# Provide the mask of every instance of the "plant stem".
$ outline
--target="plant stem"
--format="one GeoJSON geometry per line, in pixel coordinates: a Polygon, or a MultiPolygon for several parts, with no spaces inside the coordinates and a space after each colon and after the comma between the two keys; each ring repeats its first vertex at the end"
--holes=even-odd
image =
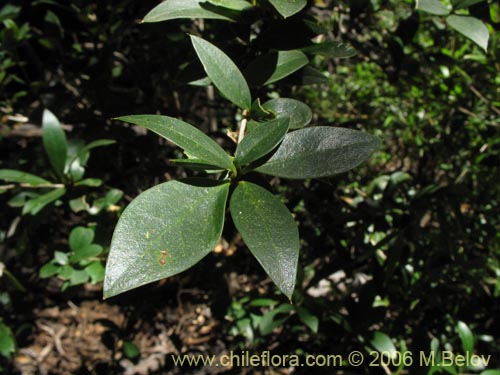
{"type": "Polygon", "coordinates": [[[244,137],[246,129],[246,127],[248,119],[247,120],[248,111],[246,110],[244,110],[242,114],[243,116],[243,117],[240,124],[238,138],[237,143],[240,143],[241,141],[244,137]]]}
{"type": "Polygon", "coordinates": [[[66,186],[63,184],[44,184],[34,185],[27,183],[21,183],[16,185],[17,184],[0,185],[0,190],[8,190],[13,189],[17,187],[28,188],[32,188],[36,189],[41,188],[63,188],[66,186]]]}

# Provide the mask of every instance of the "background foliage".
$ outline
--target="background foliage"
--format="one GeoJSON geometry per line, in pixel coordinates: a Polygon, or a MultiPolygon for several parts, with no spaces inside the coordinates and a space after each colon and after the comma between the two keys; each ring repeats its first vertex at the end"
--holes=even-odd
{"type": "MultiPolygon", "coordinates": [[[[188,305],[207,306],[218,326],[208,334],[209,347],[187,344],[181,331],[170,336],[176,351],[191,353],[244,349],[289,354],[322,353],[345,354],[350,351],[389,348],[429,351],[437,346],[461,353],[473,348],[475,353],[493,356],[488,369],[499,368],[500,223],[498,166],[500,162],[499,135],[500,102],[499,9],[495,2],[476,2],[468,12],[488,24],[491,36],[487,52],[444,24],[442,19],[414,9],[413,1],[355,0],[332,2],[310,2],[307,13],[319,18],[328,31],[326,39],[348,41],[358,53],[349,59],[313,58],[314,67],[325,74],[318,76],[306,71],[259,94],[271,98],[279,96],[300,98],[313,109],[313,124],[339,126],[366,131],[381,137],[385,146],[369,163],[338,177],[304,182],[276,179],[270,182],[299,222],[302,241],[298,304],[293,306],[266,280],[264,273],[244,248],[231,225],[225,229],[219,249],[195,268],[171,280],[107,302],[106,306],[117,307],[126,315],[126,324],[110,323],[94,338],[112,348],[114,354],[98,365],[83,361],[73,367],[53,366],[49,372],[116,373],[149,357],[139,335],[147,331],[158,337],[165,321],[158,318],[158,311],[186,311],[188,305]],[[313,86],[297,87],[307,77],[315,77],[313,86]],[[182,300],[179,293],[196,290],[182,300]]],[[[181,155],[173,146],[133,126],[119,125],[110,118],[129,113],[161,113],[195,123],[226,147],[232,144],[224,132],[235,129],[235,111],[209,88],[185,85],[202,77],[186,32],[210,34],[242,66],[252,58],[234,41],[248,27],[222,22],[176,20],[165,23],[139,25],[139,20],[157,3],[153,1],[41,1],[6,1],[0,9],[0,51],[1,169],[19,169],[52,181],[57,177],[44,151],[41,129],[43,109],[48,108],[63,122],[69,149],[102,138],[116,140],[113,145],[93,150],[85,164],[86,175],[104,181],[98,186],[79,186],[66,182],[66,194],[34,215],[21,211],[32,190],[3,188],[0,197],[1,362],[6,373],[23,372],[27,350],[40,336],[39,313],[50,306],[62,309],[69,301],[80,306],[101,299],[100,268],[105,258],[113,229],[122,207],[144,190],[167,179],[189,176],[191,172],[166,162],[181,155]],[[84,271],[92,263],[94,274],[84,271]]],[[[298,28],[293,17],[285,21],[270,15],[269,31],[261,42],[263,52],[274,44],[291,48],[287,43],[309,37],[298,28]]],[[[411,368],[410,373],[480,373],[482,369],[441,369],[411,368]]],[[[163,367],[177,372],[168,361],[163,367]]],[[[91,356],[82,349],[79,356],[91,356]]]]}

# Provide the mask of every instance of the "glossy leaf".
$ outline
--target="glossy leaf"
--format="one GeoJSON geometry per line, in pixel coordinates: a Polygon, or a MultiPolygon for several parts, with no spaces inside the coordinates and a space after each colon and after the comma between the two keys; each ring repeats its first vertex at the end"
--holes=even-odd
{"type": "Polygon", "coordinates": [[[94,238],[94,230],[86,227],[78,226],[71,231],[69,239],[69,245],[72,251],[75,252],[88,246],[91,244],[94,238]]]}
{"type": "Polygon", "coordinates": [[[24,205],[22,213],[26,214],[30,213],[31,215],[35,215],[43,209],[44,207],[62,197],[66,192],[66,188],[59,188],[51,191],[45,194],[39,196],[26,202],[26,204],[24,205]]]}
{"type": "Polygon", "coordinates": [[[67,142],[65,134],[60,123],[53,113],[48,110],[44,110],[42,119],[43,139],[43,144],[50,162],[54,170],[60,178],[63,175],[67,156],[67,142]]]}
{"type": "Polygon", "coordinates": [[[217,143],[201,131],[188,123],[182,121],[168,116],[152,115],[133,115],[118,118],[118,120],[135,124],[146,128],[156,133],[172,142],[193,156],[216,166],[229,170],[233,167],[231,159],[217,143]]]}
{"type": "Polygon", "coordinates": [[[287,18],[297,13],[303,9],[307,4],[307,0],[268,0],[280,14],[285,18],[287,18]]]}
{"type": "Polygon", "coordinates": [[[290,75],[309,63],[307,56],[303,52],[296,50],[292,50],[290,51],[281,51],[273,52],[260,56],[251,62],[246,68],[244,73],[247,80],[251,86],[255,86],[266,85],[280,80],[290,75]]]}
{"type": "Polygon", "coordinates": [[[300,101],[294,99],[286,98],[279,98],[270,100],[263,104],[263,108],[270,111],[275,114],[277,118],[290,118],[290,129],[296,129],[301,128],[307,125],[311,122],[312,118],[312,111],[307,105],[300,101]]]}
{"type": "Polygon", "coordinates": [[[350,129],[331,127],[312,127],[295,131],[287,134],[280,146],[270,159],[255,171],[263,173],[288,178],[299,179],[325,177],[344,172],[357,166],[369,157],[380,145],[380,140],[376,137],[369,134],[350,129]]]}
{"type": "Polygon", "coordinates": [[[416,9],[421,10],[434,15],[438,15],[442,16],[444,15],[448,15],[449,13],[448,9],[442,4],[440,0],[416,0],[416,9]]]}
{"type": "Polygon", "coordinates": [[[215,19],[231,21],[232,19],[228,14],[224,14],[224,10],[212,5],[205,0],[167,0],[162,2],[154,8],[144,17],[143,22],[147,23],[154,22],[159,22],[168,20],[185,18],[190,19],[194,18],[211,19],[215,19]]]}
{"type": "Polygon", "coordinates": [[[144,192],[131,202],[120,218],[114,232],[106,270],[104,286],[104,298],[110,297],[151,282],[177,274],[191,267],[213,250],[221,235],[224,219],[226,201],[229,189],[229,183],[217,184],[210,180],[203,180],[206,186],[177,181],[171,181],[156,186],[144,192]]]}
{"type": "Polygon", "coordinates": [[[300,246],[299,237],[297,226],[291,214],[285,205],[275,196],[264,188],[249,182],[240,182],[233,193],[230,204],[230,211],[235,225],[252,254],[256,257],[260,264],[278,287],[290,299],[295,287],[297,271],[298,258],[300,246]]]}
{"type": "Polygon", "coordinates": [[[0,180],[3,180],[9,182],[23,183],[35,186],[40,185],[51,184],[51,182],[35,175],[24,172],[23,171],[7,169],[0,169],[0,180]]]}
{"type": "Polygon", "coordinates": [[[283,118],[270,121],[264,124],[250,133],[241,140],[237,147],[234,161],[235,165],[240,166],[247,165],[256,160],[264,156],[274,149],[282,140],[289,128],[289,118],[283,118]]]}
{"type": "Polygon", "coordinates": [[[328,42],[319,43],[303,48],[302,51],[306,53],[315,54],[323,56],[329,58],[348,58],[356,55],[357,53],[355,49],[351,45],[347,43],[334,41],[326,41],[328,42]]]}
{"type": "Polygon", "coordinates": [[[466,353],[473,354],[474,346],[474,336],[472,332],[466,323],[459,321],[456,327],[456,329],[459,335],[464,353],[466,353]]]}
{"type": "Polygon", "coordinates": [[[191,35],[191,40],[197,54],[208,76],[220,92],[230,101],[241,108],[250,109],[251,105],[251,96],[249,87],[242,73],[230,58],[220,49],[204,39],[191,35]]]}
{"type": "Polygon", "coordinates": [[[448,17],[447,16],[446,21],[450,26],[470,39],[486,51],[488,46],[489,34],[488,30],[485,24],[477,18],[468,16],[462,16],[452,15],[448,17]]]}

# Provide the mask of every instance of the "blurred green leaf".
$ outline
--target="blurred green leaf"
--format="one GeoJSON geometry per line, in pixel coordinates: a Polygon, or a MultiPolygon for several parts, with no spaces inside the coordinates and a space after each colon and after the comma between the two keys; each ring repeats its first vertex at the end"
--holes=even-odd
{"type": "Polygon", "coordinates": [[[73,253],[69,258],[70,262],[77,262],[91,258],[93,258],[101,254],[103,250],[104,249],[100,246],[95,244],[91,244],[84,247],[82,247],[75,251],[73,253]]]}
{"type": "Polygon", "coordinates": [[[58,120],[53,113],[46,109],[43,114],[42,124],[43,134],[43,142],[46,153],[53,168],[59,177],[63,176],[66,161],[67,151],[67,142],[65,134],[58,120]]]}
{"type": "Polygon", "coordinates": [[[451,0],[451,1],[453,8],[457,10],[469,7],[478,3],[480,3],[485,1],[487,0],[451,0]]]}
{"type": "Polygon", "coordinates": [[[311,314],[308,310],[302,307],[297,307],[296,310],[298,315],[300,319],[306,326],[310,328],[313,333],[317,333],[318,332],[319,324],[319,319],[315,316],[311,314]]]}
{"type": "Polygon", "coordinates": [[[167,0],[162,2],[154,8],[144,17],[143,22],[147,23],[152,22],[157,22],[175,19],[184,18],[190,19],[194,18],[211,19],[215,19],[231,21],[233,19],[223,12],[220,7],[213,6],[208,6],[205,4],[212,5],[205,0],[167,0]]]}
{"type": "Polygon", "coordinates": [[[191,35],[191,40],[195,50],[208,76],[220,92],[230,101],[241,108],[250,110],[251,105],[251,94],[247,83],[243,75],[231,59],[220,49],[211,43],[201,38],[191,35]]]}
{"type": "Polygon", "coordinates": [[[472,332],[466,323],[459,321],[457,324],[456,329],[460,338],[464,352],[464,353],[469,354],[473,354],[474,348],[474,336],[472,332]]]}
{"type": "Polygon", "coordinates": [[[94,230],[86,227],[79,226],[72,229],[69,238],[69,244],[70,248],[74,253],[90,245],[94,238],[94,230]]]}
{"type": "Polygon", "coordinates": [[[276,328],[282,326],[285,321],[289,318],[290,314],[289,314],[293,309],[293,305],[289,304],[282,304],[276,308],[267,312],[268,313],[264,314],[259,324],[259,330],[261,334],[265,336],[271,333],[276,328]],[[285,314],[285,316],[278,319],[275,317],[281,314],[285,314]]]}
{"type": "Polygon", "coordinates": [[[356,55],[357,51],[348,43],[333,41],[328,41],[326,42],[318,43],[301,49],[301,51],[307,53],[320,55],[329,58],[348,58],[356,55]]]}
{"type": "Polygon", "coordinates": [[[380,140],[375,136],[350,129],[330,127],[312,127],[298,130],[287,134],[278,149],[266,163],[256,169],[256,171],[280,177],[299,179],[324,177],[347,171],[357,166],[369,157],[380,145],[380,140]]]}
{"type": "Polygon", "coordinates": [[[89,276],[92,284],[100,283],[104,280],[105,270],[104,266],[102,265],[101,261],[95,261],[91,263],[84,269],[89,276]]]}
{"type": "Polygon", "coordinates": [[[101,186],[103,182],[101,179],[95,178],[88,178],[79,181],[75,183],[75,186],[82,186],[97,187],[101,186]]]}
{"type": "Polygon", "coordinates": [[[10,358],[13,353],[15,352],[16,348],[16,343],[15,338],[10,328],[7,326],[0,320],[0,354],[6,358],[10,358]]]}
{"type": "Polygon", "coordinates": [[[66,193],[66,188],[59,188],[51,191],[45,194],[39,196],[26,202],[24,206],[22,211],[23,215],[26,214],[36,215],[46,206],[51,203],[57,200],[61,197],[66,193]]]}
{"type": "Polygon", "coordinates": [[[61,266],[56,263],[55,260],[50,261],[40,268],[39,274],[41,278],[46,278],[51,277],[55,275],[60,271],[61,267],[61,266]]]}
{"type": "Polygon", "coordinates": [[[287,207],[275,196],[265,189],[252,183],[241,181],[232,194],[230,205],[230,211],[235,225],[252,254],[256,257],[260,264],[278,287],[290,299],[295,287],[300,243],[297,225],[287,207]]]}
{"type": "Polygon", "coordinates": [[[373,338],[370,342],[370,344],[378,351],[382,353],[384,352],[389,354],[392,358],[397,352],[397,350],[395,346],[390,337],[385,334],[381,332],[375,332],[373,338]]]}
{"type": "Polygon", "coordinates": [[[140,351],[138,347],[132,342],[128,341],[123,341],[123,351],[126,357],[132,359],[136,358],[140,355],[140,351]]]}
{"type": "Polygon", "coordinates": [[[488,47],[489,32],[485,24],[480,20],[474,17],[464,16],[451,15],[445,19],[450,26],[470,39],[486,51],[488,47]]]}
{"type": "Polygon", "coordinates": [[[22,171],[17,170],[5,169],[0,169],[0,179],[9,182],[25,183],[31,185],[35,186],[40,185],[51,184],[51,182],[35,175],[30,174],[22,171]]]}
{"type": "Polygon", "coordinates": [[[416,0],[416,9],[424,11],[431,14],[443,16],[444,15],[448,15],[449,13],[448,9],[442,4],[440,0],[416,0]]]}

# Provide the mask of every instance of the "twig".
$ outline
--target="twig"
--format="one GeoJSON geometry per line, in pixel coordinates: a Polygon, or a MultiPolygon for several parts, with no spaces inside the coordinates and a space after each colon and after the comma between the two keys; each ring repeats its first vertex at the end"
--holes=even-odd
{"type": "Polygon", "coordinates": [[[17,187],[28,188],[40,189],[45,188],[63,188],[66,186],[63,184],[42,184],[34,185],[27,183],[22,183],[15,185],[17,184],[0,185],[0,190],[8,190],[13,189],[17,187]]]}
{"type": "Polygon", "coordinates": [[[248,112],[249,111],[245,110],[243,112],[243,118],[241,121],[239,130],[237,143],[240,143],[241,141],[244,137],[246,129],[247,121],[248,121],[247,116],[248,112]]]}

